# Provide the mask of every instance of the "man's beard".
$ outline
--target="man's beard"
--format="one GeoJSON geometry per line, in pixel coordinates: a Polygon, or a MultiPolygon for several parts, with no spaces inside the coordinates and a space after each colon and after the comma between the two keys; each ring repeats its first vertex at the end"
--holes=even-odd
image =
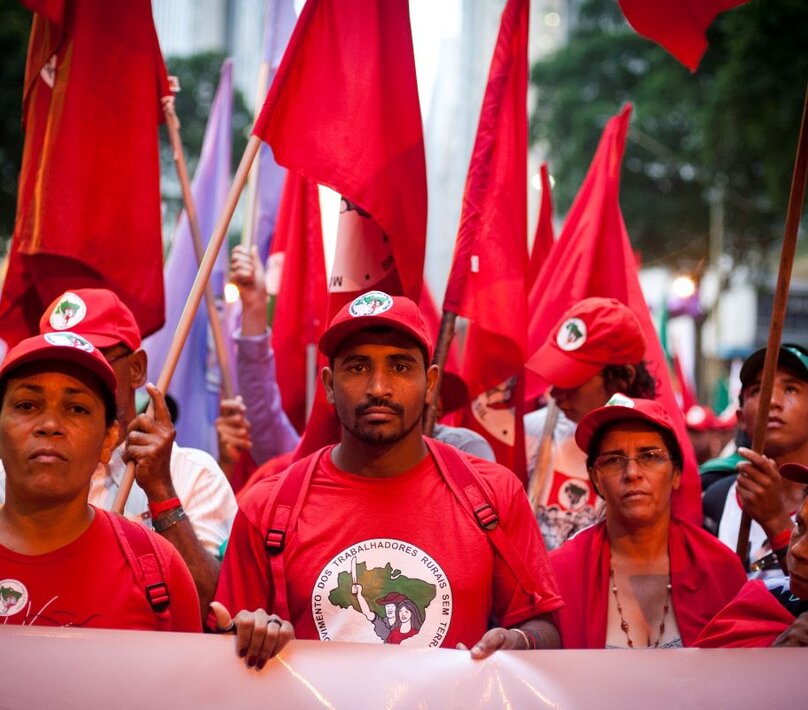
{"type": "Polygon", "coordinates": [[[409,426],[404,425],[404,408],[399,404],[384,399],[372,399],[355,408],[352,426],[342,423],[345,428],[357,439],[365,444],[374,446],[387,445],[393,444],[405,438],[419,425],[421,418],[417,416],[409,426]],[[393,431],[384,431],[382,426],[368,425],[360,425],[360,419],[367,409],[373,407],[384,407],[390,409],[400,420],[400,429],[393,431]]]}

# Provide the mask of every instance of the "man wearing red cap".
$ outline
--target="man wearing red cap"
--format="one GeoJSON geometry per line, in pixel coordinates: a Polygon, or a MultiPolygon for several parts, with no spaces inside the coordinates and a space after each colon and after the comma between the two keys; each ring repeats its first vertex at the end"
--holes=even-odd
{"type": "Polygon", "coordinates": [[[781,466],[778,473],[781,478],[802,488],[803,501],[796,515],[796,524],[791,531],[787,557],[789,575],[762,580],[750,580],[724,609],[716,615],[697,640],[696,645],[707,648],[786,646],[808,646],[808,467],[795,463],[788,463],[781,466]]]}
{"type": "Polygon", "coordinates": [[[341,440],[294,464],[284,473],[258,483],[243,498],[224,560],[210,626],[230,628],[229,610],[239,611],[231,628],[237,632],[237,648],[250,666],[260,667],[291,638],[384,643],[376,619],[388,619],[386,635],[414,647],[471,647],[472,658],[483,658],[498,648],[516,649],[558,647],[558,634],[547,615],[561,605],[543,545],[524,493],[514,474],[497,464],[470,458],[449,446],[422,437],[422,414],[434,394],[437,369],[429,365],[432,343],[418,306],[408,299],[376,291],[359,296],[338,313],[320,339],[319,348],[330,360],[322,372],[323,385],[341,423],[341,440]],[[406,597],[393,620],[380,600],[392,599],[391,593],[406,597]],[[497,627],[487,629],[492,617],[497,627]]]}
{"type": "Polygon", "coordinates": [[[65,331],[26,338],[10,351],[0,369],[0,454],[6,466],[5,503],[0,506],[0,612],[4,624],[188,631],[201,630],[198,601],[192,578],[176,550],[158,536],[122,518],[87,504],[91,477],[99,462],[107,464],[119,435],[115,415],[116,378],[110,365],[92,344],[75,333],[65,331]]]}
{"type": "Polygon", "coordinates": [[[604,405],[614,393],[621,392],[629,396],[653,399],[656,395],[656,385],[643,360],[647,346],[640,324],[631,310],[615,299],[592,297],[579,302],[565,313],[551,332],[551,336],[526,364],[551,386],[550,394],[558,406],[559,415],[553,438],[550,460],[542,471],[536,471],[537,456],[546,418],[546,408],[530,413],[525,418],[528,471],[541,479],[537,482],[539,499],[536,515],[548,549],[555,549],[575,532],[595,522],[600,504],[587,474],[585,456],[576,445],[573,437],[576,424],[589,412],[604,405]]]}
{"type": "Polygon", "coordinates": [[[117,379],[116,414],[119,427],[119,439],[109,462],[99,465],[92,479],[89,500],[95,506],[109,510],[114,502],[128,459],[136,460],[135,481],[124,511],[126,517],[138,521],[160,533],[179,551],[192,573],[202,604],[206,608],[215,588],[219,565],[217,557],[220,547],[227,538],[236,509],[234,496],[223,473],[211,456],[204,452],[174,445],[174,431],[162,394],[152,385],[146,388],[155,405],[155,416],[136,415],[135,391],[145,384],[147,365],[146,353],[141,348],[140,331],[132,312],[113,292],[106,289],[79,289],[63,294],[50,305],[40,320],[40,333],[60,333],[69,330],[82,336],[101,352],[114,371],[117,379]]]}

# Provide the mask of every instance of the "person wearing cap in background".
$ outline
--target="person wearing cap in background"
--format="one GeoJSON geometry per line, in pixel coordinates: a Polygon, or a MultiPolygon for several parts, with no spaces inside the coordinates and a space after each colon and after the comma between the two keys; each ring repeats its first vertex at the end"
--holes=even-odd
{"type": "Polygon", "coordinates": [[[431,340],[421,312],[411,300],[377,291],[362,295],[341,309],[321,337],[318,348],[330,359],[320,376],[341,424],[341,441],[293,464],[285,473],[258,483],[243,498],[223,564],[209,625],[218,630],[236,630],[238,652],[259,669],[292,638],[383,643],[362,607],[369,607],[372,617],[388,617],[379,601],[392,592],[403,594],[416,605],[420,627],[407,630],[402,644],[419,647],[471,647],[472,658],[483,658],[495,650],[558,647],[560,638],[548,615],[561,605],[544,548],[522,486],[512,472],[496,464],[467,456],[447,445],[422,437],[422,415],[434,392],[438,368],[430,366],[431,340]],[[239,612],[231,626],[230,610],[239,612]]]}
{"type": "Polygon", "coordinates": [[[111,366],[117,378],[116,415],[120,433],[110,461],[97,467],[90,486],[89,501],[98,508],[111,509],[129,458],[136,460],[135,480],[124,510],[125,517],[139,522],[161,534],[176,548],[188,566],[196,584],[202,608],[206,609],[215,589],[219,566],[219,549],[228,536],[237,507],[233,493],[222,471],[209,453],[174,445],[174,431],[162,394],[153,386],[147,389],[155,407],[155,415],[136,414],[135,391],[146,383],[147,357],[141,346],[140,331],[132,312],[112,291],[105,289],[78,289],[66,292],[50,305],[40,320],[40,333],[58,333],[69,329],[85,338],[97,348],[111,366]]]}
{"type": "Polygon", "coordinates": [[[797,463],[787,463],[779,467],[780,477],[803,488],[803,499],[796,516],[796,523],[792,530],[787,555],[789,575],[773,577],[765,580],[750,580],[730,603],[716,615],[697,640],[695,645],[706,648],[790,646],[808,647],[808,467],[797,463]]]}
{"type": "Polygon", "coordinates": [[[87,503],[91,478],[99,462],[107,464],[118,439],[115,402],[116,378],[112,368],[92,344],[77,334],[68,331],[28,337],[9,351],[0,369],[0,453],[5,465],[5,501],[0,507],[0,612],[3,624],[187,631],[201,631],[198,599],[190,573],[177,552],[167,541],[131,522],[87,503]],[[146,553],[153,563],[146,574],[139,563],[146,553]]]}
{"type": "Polygon", "coordinates": [[[683,459],[674,424],[661,402],[615,394],[605,406],[591,411],[579,422],[574,439],[585,455],[592,485],[604,499],[605,520],[582,531],[549,554],[565,605],[554,614],[565,648],[673,648],[692,645],[701,630],[747,581],[737,557],[699,527],[671,517],[671,494],[680,486],[683,459]]]}
{"type": "Polygon", "coordinates": [[[546,417],[546,408],[525,415],[526,446],[529,475],[544,475],[536,516],[548,549],[554,549],[575,532],[595,522],[600,504],[587,474],[585,457],[575,444],[573,437],[576,424],[589,412],[604,405],[613,394],[622,392],[630,396],[651,399],[656,398],[656,383],[643,360],[646,349],[646,341],[637,318],[629,308],[615,299],[595,297],[582,300],[565,313],[551,332],[551,336],[530,360],[530,367],[551,385],[550,394],[560,410],[554,434],[550,464],[546,472],[535,472],[538,451],[546,417]]]}
{"type": "MultiPolygon", "coordinates": [[[[768,418],[763,455],[757,454],[750,448],[740,447],[735,455],[727,458],[727,467],[735,470],[735,475],[729,475],[712,484],[703,495],[704,527],[712,532],[731,549],[735,550],[743,506],[752,518],[749,540],[749,562],[753,575],[765,577],[780,574],[785,564],[785,554],[795,513],[802,501],[802,487],[793,481],[785,480],[778,474],[778,466],[791,462],[808,464],[808,350],[799,345],[783,344],[780,348],[768,418]]],[[[739,425],[751,438],[757,418],[761,378],[766,348],[754,352],[744,363],[740,372],[741,386],[738,415],[739,425]]]]}

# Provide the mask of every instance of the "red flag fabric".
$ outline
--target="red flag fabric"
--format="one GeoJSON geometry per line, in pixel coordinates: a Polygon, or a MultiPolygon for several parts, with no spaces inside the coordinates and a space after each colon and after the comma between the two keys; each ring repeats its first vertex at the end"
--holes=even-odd
{"type": "Polygon", "coordinates": [[[35,14],[30,39],[23,100],[25,138],[9,270],[0,301],[0,336],[10,345],[36,331],[38,319],[47,304],[65,290],[86,287],[106,287],[116,291],[134,312],[144,336],[160,328],[164,321],[161,219],[159,183],[158,125],[161,114],[160,97],[171,95],[148,0],[121,3],[88,2],[84,3],[33,2],[48,15],[35,14]]]}
{"type": "Polygon", "coordinates": [[[745,3],[750,0],[619,0],[619,4],[626,18],[635,31],[662,46],[680,62],[692,71],[696,70],[707,48],[706,31],[717,15],[745,3]]]}
{"type": "Polygon", "coordinates": [[[511,468],[522,480],[526,480],[523,416],[524,362],[526,358],[527,194],[527,52],[529,0],[508,0],[503,12],[483,103],[465,189],[463,205],[453,262],[443,306],[444,310],[464,316],[471,321],[466,342],[463,372],[472,400],[464,415],[464,424],[485,436],[493,448],[498,462],[511,468]]]}
{"type": "MultiPolygon", "coordinates": [[[[343,196],[334,265],[329,283],[328,319],[348,301],[371,288],[408,296],[417,303],[421,296],[426,230],[427,197],[425,157],[407,0],[307,0],[252,132],[271,146],[277,162],[319,184],[329,186],[343,196]]],[[[303,456],[338,438],[339,429],[334,410],[326,402],[322,386],[318,386],[312,415],[295,456],[303,456]]]]}
{"type": "Polygon", "coordinates": [[[268,281],[270,295],[278,305],[274,310],[272,321],[272,343],[276,358],[276,373],[285,412],[300,433],[305,429],[306,420],[307,358],[317,356],[317,343],[326,323],[327,315],[326,275],[318,190],[317,184],[291,171],[287,175],[279,207],[271,253],[269,258],[268,281]]]}
{"type": "MultiPolygon", "coordinates": [[[[567,309],[580,300],[594,296],[615,298],[630,307],[641,323],[647,344],[645,360],[658,384],[658,397],[665,405],[676,426],[684,450],[685,464],[681,488],[672,495],[673,514],[697,525],[701,524],[701,492],[695,456],[687,438],[683,417],[675,396],[662,347],[640,286],[635,259],[619,205],[619,176],[632,107],[628,103],[617,116],[611,118],[605,128],[588,173],[568,213],[562,232],[531,291],[529,302],[530,320],[528,327],[529,352],[534,353],[550,335],[551,330],[567,309]]],[[[548,386],[534,372],[527,377],[527,398],[537,397],[548,386]]]]}
{"type": "Polygon", "coordinates": [[[400,279],[400,292],[416,301],[420,298],[425,246],[427,203],[425,156],[407,0],[308,0],[303,9],[253,132],[271,145],[277,162],[343,195],[349,204],[344,207],[362,217],[368,214],[380,229],[357,251],[374,257],[371,270],[346,273],[334,266],[331,287],[342,278],[341,291],[347,295],[329,308],[332,315],[351,297],[350,285],[359,293],[378,286],[395,265],[400,279]]]}
{"type": "Polygon", "coordinates": [[[555,241],[555,237],[553,225],[553,208],[551,187],[548,168],[545,161],[540,166],[540,179],[541,183],[540,206],[537,224],[528,269],[528,289],[534,284],[542,265],[547,259],[555,241]]]}
{"type": "Polygon", "coordinates": [[[698,405],[698,399],[688,378],[684,371],[681,361],[678,354],[674,354],[672,359],[673,361],[673,369],[678,385],[681,398],[681,410],[686,413],[694,406],[698,405]]]}

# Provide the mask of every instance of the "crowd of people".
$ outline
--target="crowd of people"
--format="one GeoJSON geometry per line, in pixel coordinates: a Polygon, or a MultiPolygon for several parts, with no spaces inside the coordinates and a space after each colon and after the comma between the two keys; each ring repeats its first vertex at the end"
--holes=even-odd
{"type": "Polygon", "coordinates": [[[325,329],[318,346],[327,363],[319,376],[340,425],[339,441],[307,456],[295,457],[299,435],[282,410],[266,318],[266,293],[258,255],[236,247],[230,270],[243,298],[241,331],[235,336],[241,397],[221,401],[218,456],[177,445],[165,395],[145,381],[146,357],[133,313],[114,293],[98,288],[64,292],[42,315],[39,333],[10,349],[0,368],[0,617],[8,624],[234,633],[238,655],[259,670],[293,638],[467,649],[476,660],[499,650],[648,648],[807,645],[808,634],[808,349],[788,343],[780,347],[763,453],[743,445],[757,418],[764,350],[753,353],[741,368],[737,448],[703,464],[704,527],[680,519],[675,510],[688,443],[657,396],[641,328],[630,310],[613,299],[589,298],[571,307],[533,359],[559,415],[554,430],[544,435],[547,407],[526,416],[528,461],[538,495],[534,510],[518,477],[495,461],[476,433],[444,424],[433,438],[423,436],[424,409],[440,396],[431,335],[417,304],[404,297],[374,291],[372,309],[365,294],[344,306],[325,329]],[[753,518],[749,559],[742,562],[734,551],[743,510],[753,518]],[[136,479],[121,516],[112,511],[129,463],[136,479]],[[145,385],[152,405],[146,413],[136,413],[135,391],[145,385]],[[537,461],[541,439],[549,441],[547,461],[537,461]]]}

